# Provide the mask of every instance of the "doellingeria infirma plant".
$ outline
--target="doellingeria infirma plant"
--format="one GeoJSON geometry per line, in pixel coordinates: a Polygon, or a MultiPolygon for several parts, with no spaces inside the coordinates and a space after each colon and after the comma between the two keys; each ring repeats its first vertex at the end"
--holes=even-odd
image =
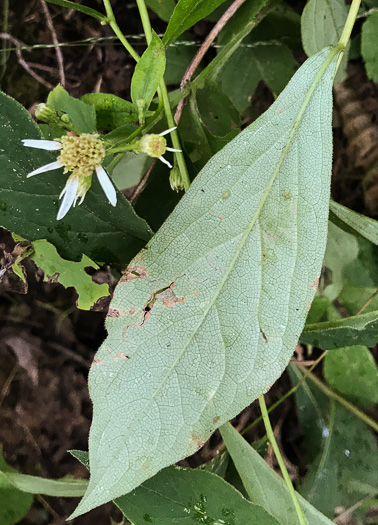
{"type": "MultiPolygon", "coordinates": [[[[349,40],[358,12],[370,22],[363,36],[364,47],[375,15],[353,0],[349,8],[341,1],[309,0],[301,17],[288,6],[261,0],[233,1],[208,38],[217,38],[218,55],[195,77],[203,46],[192,62],[185,45],[187,68],[180,90],[168,92],[165,79],[178,86],[182,74],[171,73],[180,35],[223,4],[222,0],[186,0],[146,3],[169,23],[161,40],[152,29],[144,0],[136,0],[148,46],[140,57],[119,27],[109,0],[103,0],[105,14],[69,0],[49,0],[51,4],[72,8],[110,26],[136,64],[130,91],[131,102],[110,94],[90,93],[76,100],[59,84],[37,110],[38,125],[15,100],[0,93],[2,195],[0,205],[1,224],[32,244],[28,255],[48,274],[77,289],[80,304],[89,309],[109,289],[92,281],[83,269],[105,263],[122,272],[106,317],[107,338],[96,354],[88,377],[93,413],[88,452],[70,451],[90,469],[90,481],[65,479],[59,483],[2,472],[10,490],[83,497],[70,520],[113,499],[131,523],[177,524],[190,522],[227,525],[330,524],[336,507],[353,508],[373,493],[376,446],[366,425],[376,425],[362,410],[370,407],[378,376],[367,347],[377,342],[378,305],[374,307],[375,280],[366,268],[378,238],[378,223],[330,201],[330,178],[332,167],[332,91],[335,78],[345,75],[349,40]],[[298,342],[324,350],[326,384],[307,372],[310,380],[303,388],[304,368],[292,364],[287,370],[295,388],[304,442],[310,445],[310,472],[298,495],[293,487],[272,431],[263,396],[286,368],[298,342]],[[227,423],[258,397],[269,443],[273,447],[285,480],[280,479],[246,440],[227,423]],[[223,451],[204,469],[181,469],[171,465],[199,450],[215,430],[220,428],[227,454],[223,451]],[[252,121],[249,101],[261,79],[272,91],[276,99],[269,109],[241,131],[242,122],[252,121]],[[364,383],[348,380],[350,345],[359,345],[353,360],[364,359],[364,383]],[[363,304],[357,304],[343,273],[345,268],[367,289],[363,304]],[[247,499],[226,481],[231,463],[237,468],[247,499]],[[301,29],[304,50],[310,56],[300,67],[294,57],[304,53],[293,34],[301,29]],[[328,274],[318,287],[324,256],[328,274]],[[130,201],[119,191],[129,187],[130,201]],[[173,147],[167,147],[165,135],[170,134],[173,147]],[[175,200],[173,190],[185,190],[175,200]]],[[[23,279],[22,256],[12,267],[23,279]]]]}

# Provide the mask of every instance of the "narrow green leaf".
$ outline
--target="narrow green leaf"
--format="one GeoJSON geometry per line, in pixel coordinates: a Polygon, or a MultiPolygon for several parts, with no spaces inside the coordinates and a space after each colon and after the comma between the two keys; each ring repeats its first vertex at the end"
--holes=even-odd
{"type": "Polygon", "coordinates": [[[131,97],[133,102],[138,109],[144,115],[150,104],[157,90],[159,84],[163,77],[166,63],[165,53],[165,49],[159,37],[153,32],[151,41],[147,49],[143,54],[136,66],[134,74],[131,83],[131,97]]]}
{"type": "Polygon", "coordinates": [[[213,157],[198,176],[175,210],[149,244],[134,260],[116,288],[107,321],[108,337],[98,352],[89,380],[94,412],[89,444],[91,479],[87,494],[75,512],[76,516],[131,490],[162,468],[194,452],[201,447],[215,429],[238,413],[278,378],[288,363],[303,327],[308,308],[313,298],[321,268],[326,242],[332,150],[331,142],[332,86],[337,50],[327,48],[304,63],[270,109],[213,157]]]}
{"type": "Polygon", "coordinates": [[[378,342],[378,311],[375,311],[337,320],[317,323],[306,324],[299,341],[327,350],[342,348],[346,346],[360,345],[373,346],[378,342]]]}
{"type": "Polygon", "coordinates": [[[108,202],[95,176],[92,185],[82,205],[72,209],[63,221],[56,221],[56,216],[59,206],[59,195],[65,184],[67,177],[60,170],[41,174],[31,178],[25,176],[34,169],[56,160],[56,154],[23,146],[21,139],[42,139],[41,132],[26,110],[14,100],[0,92],[0,185],[1,189],[0,204],[0,225],[31,241],[43,238],[54,245],[62,257],[71,260],[80,260],[83,252],[95,261],[127,263],[144,245],[151,235],[151,231],[145,221],[138,217],[131,206],[120,192],[117,205],[114,209],[108,202]]]}
{"type": "Polygon", "coordinates": [[[378,221],[364,215],[362,215],[346,207],[339,204],[331,199],[330,202],[330,219],[338,226],[349,232],[356,232],[367,239],[374,244],[378,246],[378,221]]]}
{"type": "Polygon", "coordinates": [[[14,486],[7,477],[13,474],[18,475],[16,471],[5,462],[2,456],[1,449],[0,451],[0,521],[1,525],[13,525],[19,522],[25,515],[31,507],[33,500],[32,496],[24,493],[14,486]]]}
{"type": "MultiPolygon", "coordinates": [[[[328,383],[341,394],[344,398],[366,410],[372,408],[378,401],[378,368],[370,351],[366,346],[350,346],[342,348],[327,353],[324,362],[324,376],[328,383]]],[[[375,335],[378,341],[378,329],[375,335]]]]}
{"type": "Polygon", "coordinates": [[[103,14],[96,10],[68,0],[44,0],[49,3],[50,3],[78,11],[88,15],[102,22],[107,22],[107,17],[103,14]]]}
{"type": "Polygon", "coordinates": [[[367,74],[369,78],[378,83],[378,46],[377,42],[378,24],[378,13],[376,12],[370,15],[364,23],[362,27],[361,40],[361,53],[364,60],[367,74]]]}
{"type": "Polygon", "coordinates": [[[205,80],[210,79],[214,81],[217,77],[227,61],[231,58],[240,45],[244,38],[256,27],[266,14],[277,2],[277,0],[259,0],[252,2],[245,2],[238,10],[228,23],[226,29],[231,26],[229,39],[217,56],[196,78],[193,82],[194,86],[202,87],[205,80]]]}
{"type": "Polygon", "coordinates": [[[151,9],[164,21],[168,22],[175,8],[176,4],[174,0],[146,0],[146,5],[151,9]]]}
{"type": "Polygon", "coordinates": [[[87,104],[94,106],[96,111],[97,129],[107,131],[112,130],[130,122],[136,122],[138,119],[138,110],[133,104],[121,98],[111,94],[103,93],[87,93],[79,99],[87,104]]]}
{"type": "MultiPolygon", "coordinates": [[[[340,38],[348,13],[348,8],[343,0],[309,0],[304,9],[301,18],[301,30],[303,47],[307,55],[310,56],[317,52],[327,45],[336,45],[340,38]]],[[[349,43],[346,51],[345,51],[343,59],[338,71],[336,81],[340,81],[344,79],[346,75],[346,68],[349,50],[349,43]]]]}
{"type": "Polygon", "coordinates": [[[19,490],[31,494],[41,494],[58,497],[79,497],[83,495],[88,485],[88,480],[65,479],[59,480],[54,480],[16,473],[0,473],[5,475],[8,482],[19,490]]]}
{"type": "MultiPolygon", "coordinates": [[[[297,514],[287,487],[283,479],[275,472],[243,437],[229,423],[221,427],[221,433],[226,446],[246,489],[250,499],[254,503],[261,506],[271,514],[276,517],[281,525],[292,525],[298,522],[297,514]]],[[[309,525],[331,525],[332,522],[322,514],[301,496],[297,494],[298,499],[308,524],[309,525]]]]}
{"type": "Polygon", "coordinates": [[[147,522],[155,523],[161,525],[175,525],[179,523],[183,525],[190,525],[194,522],[198,523],[244,525],[277,525],[281,523],[259,506],[248,501],[233,487],[218,476],[203,470],[185,469],[174,467],[170,467],[163,470],[154,477],[144,483],[134,491],[114,501],[127,518],[135,525],[143,525],[147,522]]]}
{"type": "Polygon", "coordinates": [[[80,133],[92,133],[96,131],[96,113],[94,107],[69,95],[67,91],[60,85],[57,85],[50,93],[47,100],[47,104],[52,108],[59,113],[66,113],[70,118],[76,131],[80,133]]]}
{"type": "Polygon", "coordinates": [[[178,38],[178,36],[194,25],[194,24],[208,15],[224,2],[224,0],[179,0],[179,1],[174,10],[163,38],[163,42],[166,47],[178,38]]]}
{"type": "Polygon", "coordinates": [[[88,257],[84,254],[80,262],[74,262],[65,260],[58,255],[56,248],[45,240],[38,240],[33,242],[34,253],[29,257],[45,272],[44,280],[49,281],[52,277],[66,287],[74,287],[78,294],[78,299],[77,304],[78,308],[85,310],[89,310],[99,298],[109,295],[109,287],[105,284],[99,284],[93,281],[90,275],[85,272],[85,267],[98,268],[98,266],[88,257]]]}

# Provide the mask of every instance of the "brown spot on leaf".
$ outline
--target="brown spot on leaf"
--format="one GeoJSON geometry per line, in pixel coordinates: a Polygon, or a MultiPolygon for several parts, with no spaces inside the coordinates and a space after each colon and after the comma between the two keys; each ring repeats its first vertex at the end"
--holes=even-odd
{"type": "Polygon", "coordinates": [[[124,360],[130,359],[128,358],[130,357],[123,352],[120,352],[119,357],[124,360]]]}
{"type": "Polygon", "coordinates": [[[220,420],[220,416],[215,416],[213,419],[213,423],[215,424],[220,420]]]}
{"type": "Polygon", "coordinates": [[[223,215],[222,215],[218,218],[221,220],[222,220],[226,217],[223,215]]]}
{"type": "Polygon", "coordinates": [[[114,318],[119,318],[120,316],[120,311],[118,309],[114,308],[109,308],[107,315],[107,317],[114,318]]]}
{"type": "Polygon", "coordinates": [[[199,294],[197,290],[195,289],[193,292],[193,293],[197,298],[199,295],[199,294]]]}
{"type": "Polygon", "coordinates": [[[129,311],[129,314],[132,315],[136,312],[136,309],[135,308],[131,308],[129,311]]]}
{"type": "Polygon", "coordinates": [[[291,195],[288,191],[287,193],[283,193],[282,195],[285,200],[289,200],[291,199],[291,195]]]}
{"type": "Polygon", "coordinates": [[[319,283],[319,277],[315,278],[310,287],[312,290],[316,291],[318,287],[319,283]]]}
{"type": "Polygon", "coordinates": [[[193,432],[192,431],[190,435],[191,437],[191,443],[195,445],[195,449],[198,450],[202,447],[205,443],[200,436],[193,432]]]}
{"type": "Polygon", "coordinates": [[[147,270],[144,266],[138,265],[136,266],[131,266],[126,269],[124,275],[121,277],[120,282],[129,281],[140,278],[146,278],[147,276],[147,270]]]}
{"type": "Polygon", "coordinates": [[[103,364],[103,360],[104,359],[95,357],[92,362],[91,367],[93,367],[98,364],[102,365],[103,364]]]}
{"type": "Polygon", "coordinates": [[[278,110],[278,114],[282,114],[284,110],[285,109],[281,108],[278,110]]]}

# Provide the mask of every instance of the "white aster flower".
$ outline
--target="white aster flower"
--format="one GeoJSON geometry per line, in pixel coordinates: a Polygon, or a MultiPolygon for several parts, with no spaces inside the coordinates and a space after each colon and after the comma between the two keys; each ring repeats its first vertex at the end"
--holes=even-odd
{"type": "Polygon", "coordinates": [[[29,177],[60,168],[64,168],[64,173],[71,173],[62,192],[59,197],[62,201],[57,216],[57,220],[62,219],[67,213],[71,207],[76,205],[78,199],[80,199],[79,206],[83,201],[85,196],[91,185],[93,172],[95,171],[99,182],[107,198],[112,206],[116,206],[117,200],[116,191],[108,175],[101,164],[105,156],[105,148],[103,142],[98,134],[83,134],[78,136],[74,135],[67,135],[55,140],[45,140],[25,139],[22,141],[25,146],[50,151],[61,151],[57,160],[34,170],[26,176],[29,177]]]}
{"type": "Polygon", "coordinates": [[[139,141],[138,146],[139,150],[144,153],[151,157],[158,158],[162,162],[166,164],[170,169],[173,166],[162,156],[166,151],[175,152],[181,152],[181,150],[167,147],[167,143],[164,135],[168,134],[177,128],[173,127],[159,134],[147,134],[139,141]]]}

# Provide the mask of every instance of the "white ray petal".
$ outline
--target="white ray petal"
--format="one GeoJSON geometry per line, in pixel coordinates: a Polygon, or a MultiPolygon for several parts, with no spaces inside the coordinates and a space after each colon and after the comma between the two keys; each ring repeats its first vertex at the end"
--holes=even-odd
{"type": "Polygon", "coordinates": [[[40,167],[33,171],[28,174],[27,177],[28,178],[38,174],[58,169],[62,167],[62,165],[59,161],[55,161],[53,162],[48,164],[40,167]]]}
{"type": "Polygon", "coordinates": [[[112,206],[116,206],[117,200],[117,194],[112,182],[109,177],[105,170],[101,165],[96,168],[96,173],[100,184],[107,198],[112,206]]]}
{"type": "Polygon", "coordinates": [[[168,147],[166,147],[166,150],[172,152],[182,152],[182,150],[168,147]]]}
{"type": "Polygon", "coordinates": [[[56,141],[45,140],[27,139],[23,139],[22,141],[24,146],[29,147],[45,150],[51,151],[58,150],[62,149],[62,145],[60,142],[56,141]]]}
{"type": "Polygon", "coordinates": [[[167,165],[170,168],[172,168],[172,166],[163,156],[159,156],[161,157],[158,157],[160,161],[167,165]]]}
{"type": "Polygon", "coordinates": [[[170,128],[169,129],[164,131],[159,134],[159,136],[163,136],[168,134],[172,132],[173,130],[177,129],[177,126],[170,128]]]}
{"type": "Polygon", "coordinates": [[[76,194],[79,184],[79,178],[74,178],[66,184],[64,196],[57,215],[57,220],[61,220],[67,213],[72,206],[76,198],[76,194]]]}

